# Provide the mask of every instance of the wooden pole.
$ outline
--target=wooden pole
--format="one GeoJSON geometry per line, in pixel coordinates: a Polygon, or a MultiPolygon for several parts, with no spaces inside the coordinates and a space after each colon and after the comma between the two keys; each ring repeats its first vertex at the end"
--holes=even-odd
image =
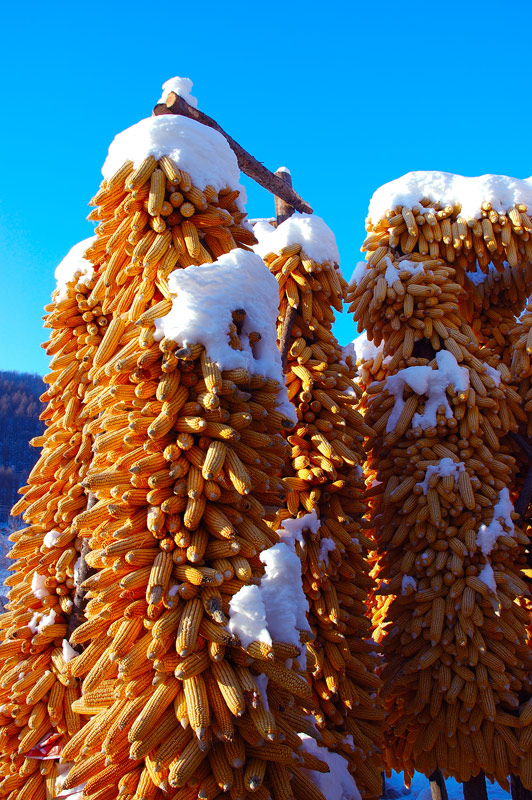
{"type": "Polygon", "coordinates": [[[510,778],[510,784],[511,794],[512,800],[532,800],[532,792],[524,787],[519,776],[511,775],[510,778]]]}
{"type": "Polygon", "coordinates": [[[444,778],[440,770],[441,769],[436,769],[429,777],[430,788],[432,800],[448,800],[448,795],[444,778]]]}
{"type": "Polygon", "coordinates": [[[218,131],[227,141],[237,158],[240,170],[269,191],[302,213],[312,213],[312,208],[292,189],[291,184],[285,183],[283,179],[275,175],[246,151],[221,128],[216,121],[197,109],[192,107],[181,97],[174,92],[170,92],[166,99],[166,103],[158,103],[153,110],[154,116],[169,114],[181,115],[186,116],[218,131]]]}
{"type": "Polygon", "coordinates": [[[478,775],[469,779],[469,780],[462,783],[463,788],[464,800],[488,800],[485,776],[482,770],[478,775]]]}
{"type": "MultiPolygon", "coordinates": [[[[285,372],[292,329],[297,310],[289,304],[286,310],[279,342],[283,372],[285,372]]],[[[275,199],[276,222],[278,226],[292,216],[295,210],[293,206],[286,202],[286,200],[276,194],[275,199]]],[[[276,171],[275,176],[279,178],[286,186],[291,187],[292,181],[290,172],[286,169],[281,168],[276,171]]]]}
{"type": "MultiPolygon", "coordinates": [[[[66,638],[68,642],[72,634],[85,620],[86,591],[81,588],[83,581],[95,572],[88,565],[86,561],[86,557],[90,550],[88,538],[84,538],[81,546],[80,559],[80,565],[78,571],[77,584],[75,594],[73,600],[73,605],[68,624],[66,638]]],[[[87,510],[91,509],[97,501],[96,497],[93,493],[89,493],[87,503],[87,510]]]]}

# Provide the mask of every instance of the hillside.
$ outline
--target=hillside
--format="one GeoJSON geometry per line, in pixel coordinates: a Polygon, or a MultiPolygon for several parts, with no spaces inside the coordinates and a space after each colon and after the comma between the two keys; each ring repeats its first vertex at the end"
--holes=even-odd
{"type": "Polygon", "coordinates": [[[31,438],[43,432],[45,426],[39,419],[42,407],[39,397],[45,389],[40,375],[23,373],[0,371],[0,527],[6,526],[9,518],[9,512],[17,497],[17,490],[24,482],[38,455],[38,449],[31,447],[28,443],[31,438]]]}

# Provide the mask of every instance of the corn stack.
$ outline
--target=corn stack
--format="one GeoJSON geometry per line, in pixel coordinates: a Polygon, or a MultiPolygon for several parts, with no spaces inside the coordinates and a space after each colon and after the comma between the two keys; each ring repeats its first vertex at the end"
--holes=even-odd
{"type": "Polygon", "coordinates": [[[49,387],[40,399],[48,403],[41,417],[47,424],[46,432],[31,442],[43,449],[12,514],[23,514],[27,527],[10,535],[14,544],[9,557],[15,560],[9,579],[9,610],[0,617],[1,635],[0,651],[1,655],[0,680],[2,710],[0,718],[2,796],[43,798],[54,797],[60,746],[79,731],[83,719],[72,712],[71,704],[79,698],[79,680],[65,675],[65,661],[76,654],[65,640],[75,589],[80,540],[72,520],[88,504],[83,482],[90,462],[92,441],[84,431],[79,415],[94,354],[106,331],[108,320],[99,307],[93,305],[90,311],[87,300],[95,281],[90,264],[79,257],[89,244],[88,240],[73,248],[57,270],[73,273],[54,295],[54,301],[46,308],[45,327],[51,328],[50,341],[44,346],[51,357],[51,372],[44,378],[49,387]]]}
{"type": "MultiPolygon", "coordinates": [[[[171,291],[172,275],[215,275],[236,253],[262,262],[245,248],[255,240],[245,224],[238,183],[218,181],[216,185],[195,182],[173,151],[140,156],[137,149],[133,162],[116,158],[94,202],[98,236],[86,256],[99,265],[88,303],[112,317],[93,358],[81,413],[84,435],[94,440],[92,457],[82,484],[97,502],[76,516],[71,529],[91,546],[86,560],[94,572],[83,584],[87,592],[86,621],[73,632],[70,642],[84,651],[65,665],[65,676],[81,681],[82,692],[72,709],[86,723],[62,750],[62,760],[75,763],[63,783],[64,790],[83,784],[84,800],[123,797],[214,798],[226,791],[236,798],[324,799],[301,768],[326,771],[328,767],[302,748],[298,732],[309,733],[308,711],[313,708],[312,692],[296,661],[301,644],[255,640],[244,649],[226,627],[232,599],[243,588],[258,585],[265,566],[259,555],[279,541],[270,524],[279,505],[286,445],[281,433],[288,423],[280,401],[280,382],[251,369],[219,366],[204,345],[159,335],[177,300],[171,291]]],[[[186,153],[189,139],[221,162],[234,158],[219,135],[185,119],[156,117],[142,122],[130,141],[137,142],[148,127],[152,141],[162,131],[180,130],[180,153],[186,153]]],[[[254,363],[260,349],[260,331],[253,330],[251,308],[236,307],[220,337],[236,359],[243,353],[254,363]]],[[[216,315],[216,297],[210,297],[208,311],[216,315]]]]}
{"type": "Polygon", "coordinates": [[[289,341],[285,374],[289,398],[296,404],[298,424],[288,438],[292,456],[285,470],[285,483],[290,487],[285,508],[277,515],[284,523],[296,517],[304,532],[298,549],[302,562],[305,592],[310,604],[310,624],[315,637],[308,649],[314,699],[319,711],[314,713],[325,744],[345,755],[363,798],[379,797],[382,788],[380,747],[383,713],[376,694],[381,683],[375,673],[378,661],[371,638],[371,625],[365,614],[367,592],[372,583],[368,575],[367,554],[375,545],[365,534],[362,470],[362,438],[372,432],[355,409],[361,395],[353,380],[355,371],[350,355],[346,360],[331,330],[335,311],[341,311],[347,287],[338,267],[338,254],[332,233],[320,218],[298,214],[281,223],[275,231],[269,224],[257,223],[254,229],[259,239],[257,249],[278,281],[280,302],[277,337],[280,341],[288,308],[297,310],[289,341]]]}
{"type": "MultiPolygon", "coordinates": [[[[369,442],[368,479],[376,478],[368,497],[377,545],[379,592],[386,600],[378,604],[374,615],[385,656],[382,696],[387,713],[384,756],[387,770],[403,768],[408,781],[416,769],[428,775],[437,768],[463,782],[482,771],[506,788],[508,773],[519,774],[526,788],[532,786],[529,710],[519,704],[529,691],[530,655],[525,627],[529,616],[516,600],[528,592],[521,570],[528,540],[516,526],[509,493],[515,462],[500,444],[507,431],[515,431],[522,416],[519,396],[510,385],[509,369],[493,352],[487,365],[474,332],[460,311],[464,280],[457,270],[471,266],[473,256],[463,242],[477,233],[466,223],[466,239],[454,238],[427,251],[422,237],[430,224],[458,226],[458,209],[423,200],[415,207],[392,205],[395,213],[382,215],[365,242],[366,265],[357,267],[348,297],[358,325],[388,357],[386,380],[368,384],[364,398],[365,420],[376,432],[369,442]],[[425,218],[423,208],[434,208],[431,220],[425,218]]],[[[496,246],[507,247],[487,208],[479,223],[492,222],[496,246]]],[[[481,268],[487,267],[483,247],[471,238],[481,268]]],[[[517,245],[513,211],[508,213],[512,242],[517,245]]]]}

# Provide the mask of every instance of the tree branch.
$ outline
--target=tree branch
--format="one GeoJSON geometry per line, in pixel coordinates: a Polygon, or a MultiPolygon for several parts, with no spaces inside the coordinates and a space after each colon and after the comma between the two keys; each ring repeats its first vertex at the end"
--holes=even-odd
{"type": "Polygon", "coordinates": [[[173,114],[186,116],[216,130],[224,136],[237,158],[240,169],[243,172],[270,192],[284,200],[298,211],[304,213],[312,213],[313,209],[289,186],[285,184],[283,180],[272,173],[245,150],[234,140],[210,117],[189,105],[185,100],[174,92],[170,92],[166,99],[166,103],[158,103],[153,110],[153,115],[173,114]]]}
{"type": "MultiPolygon", "coordinates": [[[[68,642],[72,634],[85,620],[86,590],[82,589],[83,581],[96,571],[87,566],[86,557],[90,550],[88,538],[84,538],[81,545],[80,560],[76,590],[73,600],[73,605],[68,624],[66,638],[68,642]]],[[[97,500],[95,494],[89,493],[87,504],[87,510],[93,507],[97,500]]]]}

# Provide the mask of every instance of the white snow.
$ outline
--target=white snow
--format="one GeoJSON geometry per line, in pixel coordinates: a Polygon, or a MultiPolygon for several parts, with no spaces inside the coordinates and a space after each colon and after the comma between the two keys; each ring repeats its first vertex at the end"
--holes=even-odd
{"type": "Polygon", "coordinates": [[[43,545],[48,548],[51,548],[55,546],[57,541],[61,535],[61,532],[56,530],[52,530],[47,532],[43,538],[43,545]]]}
{"type": "Polygon", "coordinates": [[[509,494],[509,490],[505,487],[499,493],[499,497],[493,511],[493,517],[491,521],[488,525],[482,524],[479,528],[476,540],[476,544],[485,555],[489,555],[493,548],[497,539],[503,535],[514,535],[515,530],[511,514],[514,510],[509,494]],[[503,524],[510,530],[506,532],[503,527],[503,524]]]}
{"type": "Polygon", "coordinates": [[[255,681],[258,687],[261,694],[262,705],[266,711],[269,711],[269,703],[267,695],[268,678],[265,674],[261,673],[254,676],[255,681]]]}
{"type": "Polygon", "coordinates": [[[79,581],[79,575],[82,561],[81,556],[75,561],[73,572],[74,572],[74,585],[78,587],[79,581]]]}
{"type": "Polygon", "coordinates": [[[233,595],[229,605],[229,621],[227,627],[230,632],[238,637],[243,647],[247,648],[252,642],[257,641],[263,642],[268,645],[272,645],[272,639],[267,627],[266,611],[262,594],[261,587],[254,585],[246,585],[233,595]]]}
{"type": "Polygon", "coordinates": [[[288,400],[279,351],[277,347],[276,321],[278,312],[278,283],[257,254],[239,248],[221,256],[213,263],[174,270],[167,281],[174,297],[171,312],[156,321],[156,339],[169,338],[183,345],[200,343],[204,345],[210,357],[224,370],[243,368],[253,374],[261,374],[278,381],[281,387],[279,395],[279,411],[296,423],[295,409],[288,400]],[[234,350],[229,343],[229,327],[232,322],[232,312],[239,307],[247,311],[240,337],[243,350],[234,350]],[[247,337],[252,330],[258,332],[262,337],[252,348],[247,337]]]}
{"type": "Polygon", "coordinates": [[[295,552],[293,540],[286,542],[280,542],[265,550],[260,555],[260,559],[265,566],[265,572],[261,579],[260,585],[245,585],[230,600],[228,630],[239,638],[244,647],[248,647],[251,642],[260,641],[271,646],[273,640],[295,645],[302,650],[299,659],[302,669],[306,668],[306,648],[301,646],[299,630],[311,631],[307,620],[308,602],[302,588],[301,562],[295,552]]]}
{"type": "Polygon", "coordinates": [[[487,562],[483,567],[478,576],[479,579],[489,587],[493,594],[496,594],[497,589],[496,584],[494,573],[492,566],[487,562]]]}
{"type": "Polygon", "coordinates": [[[301,571],[301,562],[294,550],[283,541],[263,551],[260,555],[260,560],[265,566],[265,573],[261,580],[260,590],[264,604],[269,631],[272,639],[291,644],[301,648],[301,653],[298,659],[302,669],[306,670],[306,647],[301,647],[299,630],[310,631],[307,615],[309,608],[307,599],[303,590],[301,571]]]}
{"type": "Polygon", "coordinates": [[[335,542],[331,538],[324,537],[320,539],[319,555],[320,561],[323,561],[327,567],[329,561],[329,552],[336,550],[336,546],[335,542]]]}
{"type": "Polygon", "coordinates": [[[321,526],[320,521],[314,508],[313,511],[297,518],[288,518],[283,520],[282,527],[277,529],[277,533],[285,543],[293,549],[297,540],[301,546],[305,547],[305,540],[303,535],[303,531],[308,529],[313,534],[317,534],[321,526]]]}
{"type": "Polygon", "coordinates": [[[500,385],[501,377],[501,373],[496,369],[487,364],[485,364],[486,371],[489,376],[494,382],[496,387],[500,385]]]}
{"type": "MultiPolygon", "coordinates": [[[[382,354],[384,347],[384,340],[378,346],[367,338],[367,332],[364,331],[352,341],[352,345],[355,351],[357,362],[361,363],[375,360],[379,354],[382,354]]],[[[391,360],[391,356],[387,356],[382,359],[382,364],[386,365],[391,360]]]]}
{"type": "Polygon", "coordinates": [[[417,592],[417,584],[416,580],[412,577],[407,575],[403,575],[402,579],[401,590],[401,594],[404,595],[407,593],[407,588],[412,587],[417,592]]]}
{"type": "Polygon", "coordinates": [[[356,286],[362,280],[366,272],[370,267],[366,261],[359,261],[356,265],[354,269],[349,284],[356,286]]]}
{"type": "Polygon", "coordinates": [[[94,268],[90,261],[84,258],[84,254],[97,237],[93,236],[79,242],[72,247],[56,268],[55,273],[57,294],[55,298],[56,302],[66,299],[67,295],[67,285],[77,279],[78,283],[87,284],[91,279],[94,272],[94,268]]]}
{"type": "Polygon", "coordinates": [[[384,276],[388,286],[392,287],[395,281],[399,280],[399,273],[403,271],[407,272],[411,275],[423,274],[424,270],[423,264],[405,260],[399,262],[393,263],[391,259],[387,256],[385,256],[385,262],[387,266],[384,276]]]}
{"type": "Polygon", "coordinates": [[[62,639],[62,646],[63,658],[65,663],[71,660],[79,655],[79,654],[70,644],[66,639],[62,639]]]}
{"type": "Polygon", "coordinates": [[[45,585],[46,576],[42,575],[37,572],[34,572],[32,578],[31,586],[31,590],[35,598],[42,599],[50,594],[45,585]]]}
{"type": "Polygon", "coordinates": [[[185,100],[190,105],[196,109],[198,105],[198,102],[196,98],[190,94],[194,83],[188,78],[184,78],[176,76],[164,82],[162,86],[162,93],[161,97],[158,101],[158,103],[165,103],[167,95],[171,92],[174,92],[185,100]]]}
{"type": "Polygon", "coordinates": [[[253,248],[262,258],[271,253],[278,253],[282,248],[296,243],[301,245],[303,251],[309,258],[318,263],[328,262],[339,263],[340,258],[334,234],[322,219],[316,215],[295,213],[275,229],[265,220],[258,220],[253,229],[259,243],[253,248]]]}
{"type": "Polygon", "coordinates": [[[516,204],[532,205],[532,178],[520,179],[505,176],[489,174],[476,177],[468,177],[440,171],[414,171],[381,186],[374,194],[370,202],[368,214],[373,223],[384,217],[387,211],[402,206],[410,208],[416,205],[420,207],[420,201],[424,198],[446,205],[461,205],[461,215],[466,218],[480,218],[482,203],[489,202],[497,213],[504,213],[516,204]]]}
{"type": "Polygon", "coordinates": [[[240,192],[237,202],[243,211],[246,198],[245,190],[239,182],[240,173],[236,157],[223,136],[213,129],[187,117],[179,115],[164,115],[146,118],[120,133],[115,137],[109,148],[109,152],[102,168],[103,178],[111,178],[127,160],[131,160],[136,168],[145,158],[151,155],[158,159],[166,155],[173,159],[179,168],[189,173],[193,183],[198,189],[203,189],[208,185],[212,185],[216,191],[229,187],[240,192]]]}
{"type": "Polygon", "coordinates": [[[28,625],[33,634],[42,632],[47,627],[54,624],[56,619],[56,613],[54,609],[49,609],[47,614],[40,612],[35,612],[32,617],[28,625]]]}
{"type": "Polygon", "coordinates": [[[326,800],[361,800],[361,796],[353,776],[349,772],[346,759],[337,753],[331,752],[327,748],[318,746],[315,739],[303,733],[298,734],[302,741],[302,749],[328,764],[331,772],[325,773],[307,769],[302,770],[313,782],[322,793],[326,800]]]}
{"type": "Polygon", "coordinates": [[[451,458],[447,457],[441,459],[437,465],[428,465],[423,482],[418,483],[417,485],[422,487],[423,493],[426,494],[428,490],[430,478],[434,475],[437,475],[441,477],[452,476],[457,480],[460,473],[465,472],[465,464],[462,462],[454,462],[451,458]]]}
{"type": "Polygon", "coordinates": [[[389,393],[395,396],[395,403],[387,424],[387,432],[393,431],[405,404],[403,397],[404,388],[408,385],[417,395],[427,395],[424,406],[424,413],[415,413],[412,422],[413,429],[419,426],[423,429],[436,426],[437,422],[436,418],[438,407],[444,406],[446,418],[452,418],[453,414],[446,395],[446,388],[452,384],[457,392],[465,392],[469,387],[469,374],[467,369],[459,366],[454,356],[449,351],[441,350],[436,355],[437,367],[434,371],[430,366],[418,366],[408,367],[387,378],[385,387],[389,393]]]}

